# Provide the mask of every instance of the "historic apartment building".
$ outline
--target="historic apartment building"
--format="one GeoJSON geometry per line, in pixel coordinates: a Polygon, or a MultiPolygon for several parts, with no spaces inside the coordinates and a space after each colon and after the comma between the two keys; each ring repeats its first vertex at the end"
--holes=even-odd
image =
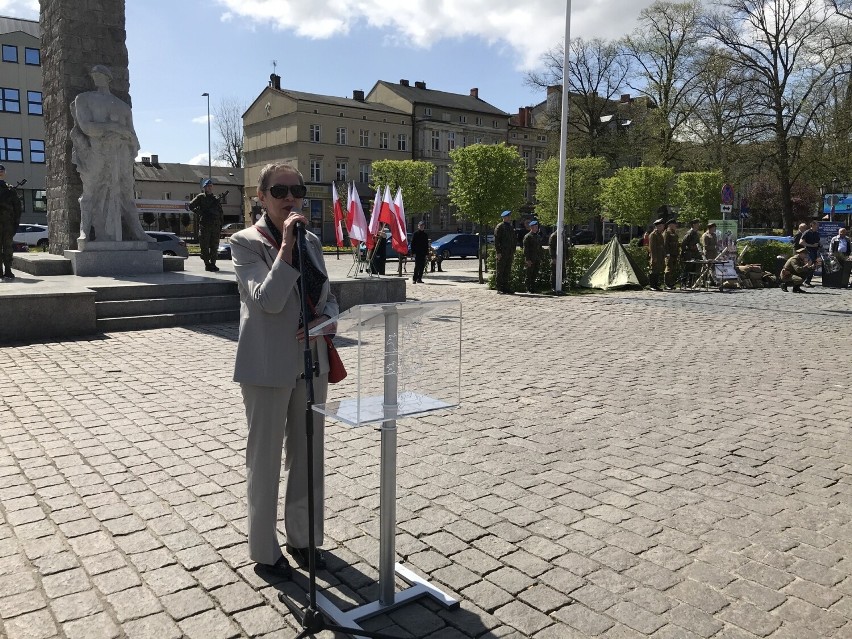
{"type": "Polygon", "coordinates": [[[368,187],[373,161],[383,159],[404,160],[412,158],[411,115],[397,108],[365,100],[363,91],[355,90],[351,99],[313,94],[281,88],[281,77],[272,73],[269,84],[247,109],[243,117],[244,129],[244,157],[247,199],[255,198],[259,173],[263,166],[271,162],[281,162],[295,166],[303,173],[308,189],[304,206],[312,227],[326,239],[333,236],[333,216],[331,182],[355,182],[365,210],[370,211],[372,195],[368,187]]]}
{"type": "Polygon", "coordinates": [[[555,148],[552,137],[558,138],[558,132],[553,136],[547,125],[546,111],[547,103],[543,102],[538,105],[519,108],[517,113],[509,118],[508,131],[508,143],[516,147],[526,166],[527,174],[527,186],[525,194],[526,203],[520,211],[523,216],[532,217],[535,209],[536,169],[538,163],[549,158],[551,153],[551,149],[555,148]]]}
{"type": "Polygon", "coordinates": [[[45,187],[45,130],[43,116],[43,101],[39,22],[0,16],[0,164],[5,165],[7,182],[14,185],[24,179],[27,183],[19,189],[23,205],[22,222],[46,223],[47,201],[45,187]]]}

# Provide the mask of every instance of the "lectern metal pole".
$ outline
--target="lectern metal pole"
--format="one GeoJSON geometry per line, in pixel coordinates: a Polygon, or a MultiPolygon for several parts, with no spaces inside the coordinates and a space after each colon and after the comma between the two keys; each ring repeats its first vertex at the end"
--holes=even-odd
{"type": "Polygon", "coordinates": [[[379,569],[380,603],[386,606],[393,605],[395,593],[395,581],[394,577],[395,561],[396,491],[396,460],[397,434],[396,419],[397,413],[399,321],[399,316],[395,306],[384,308],[385,326],[384,380],[384,395],[383,399],[384,419],[381,430],[380,503],[380,546],[379,569]]]}

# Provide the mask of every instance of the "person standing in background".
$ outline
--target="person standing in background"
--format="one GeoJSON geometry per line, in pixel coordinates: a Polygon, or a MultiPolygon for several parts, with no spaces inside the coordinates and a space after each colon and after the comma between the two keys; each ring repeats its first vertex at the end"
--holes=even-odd
{"type": "Polygon", "coordinates": [[[13,239],[22,214],[20,199],[15,188],[8,185],[5,180],[5,167],[0,164],[0,262],[3,268],[2,278],[14,280],[15,276],[11,269],[13,254],[13,239]]]}
{"type": "Polygon", "coordinates": [[[199,239],[201,257],[205,264],[205,270],[215,272],[221,270],[215,266],[224,213],[218,197],[213,194],[213,183],[211,179],[203,179],[202,184],[202,193],[198,194],[187,206],[189,210],[195,213],[198,219],[199,239]]]}
{"type": "Polygon", "coordinates": [[[513,292],[510,286],[511,268],[517,243],[515,232],[510,221],[511,215],[511,210],[504,210],[501,214],[501,222],[494,228],[495,258],[495,286],[498,293],[509,294],[513,292]]]}
{"type": "Polygon", "coordinates": [[[430,245],[428,236],[425,230],[425,224],[422,220],[417,223],[417,231],[413,234],[411,242],[411,250],[414,256],[414,262],[413,283],[423,283],[422,279],[425,268],[430,245]]]}

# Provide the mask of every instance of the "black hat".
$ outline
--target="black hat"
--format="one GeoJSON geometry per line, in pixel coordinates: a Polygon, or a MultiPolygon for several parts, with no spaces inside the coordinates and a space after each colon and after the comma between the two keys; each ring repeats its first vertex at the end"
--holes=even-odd
{"type": "Polygon", "coordinates": [[[666,223],[667,225],[672,224],[677,224],[677,219],[675,218],[670,218],[666,223]]]}
{"type": "Polygon", "coordinates": [[[695,218],[690,221],[690,225],[698,224],[700,223],[700,219],[695,218]]]}
{"type": "Polygon", "coordinates": [[[654,226],[658,225],[662,225],[666,223],[665,222],[664,218],[660,218],[656,220],[653,223],[654,226]]]}

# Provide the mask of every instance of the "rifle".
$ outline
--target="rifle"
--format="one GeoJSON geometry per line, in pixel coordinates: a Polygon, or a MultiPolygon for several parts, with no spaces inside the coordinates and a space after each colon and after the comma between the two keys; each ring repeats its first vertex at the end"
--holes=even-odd
{"type": "Polygon", "coordinates": [[[220,203],[224,201],[229,192],[229,190],[227,190],[222,193],[216,196],[220,203]]]}

